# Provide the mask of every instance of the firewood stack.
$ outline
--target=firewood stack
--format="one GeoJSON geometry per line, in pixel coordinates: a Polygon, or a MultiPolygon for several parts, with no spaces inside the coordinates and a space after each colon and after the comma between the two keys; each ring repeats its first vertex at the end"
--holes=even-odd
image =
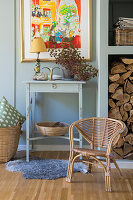
{"type": "Polygon", "coordinates": [[[116,62],[112,63],[111,68],[109,74],[109,117],[112,118],[122,120],[126,125],[128,129],[128,131],[122,134],[120,139],[116,145],[113,152],[116,158],[122,159],[126,158],[127,159],[133,159],[133,59],[122,59],[122,61],[120,62],[116,62]]]}

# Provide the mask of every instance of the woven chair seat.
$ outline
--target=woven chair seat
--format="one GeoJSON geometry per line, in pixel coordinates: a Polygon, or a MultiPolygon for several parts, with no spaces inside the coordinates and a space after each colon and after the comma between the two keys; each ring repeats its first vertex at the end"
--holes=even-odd
{"type": "MultiPolygon", "coordinates": [[[[73,150],[74,152],[82,154],[84,156],[95,156],[96,157],[97,156],[106,157],[106,153],[108,153],[106,151],[96,150],[91,149],[79,148],[74,148],[73,150]]],[[[113,155],[111,152],[110,156],[113,157],[113,155]]]]}

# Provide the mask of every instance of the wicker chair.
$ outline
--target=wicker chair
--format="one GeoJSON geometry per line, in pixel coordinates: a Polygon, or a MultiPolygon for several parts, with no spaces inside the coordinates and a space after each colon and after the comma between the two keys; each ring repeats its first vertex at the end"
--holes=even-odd
{"type": "Polygon", "coordinates": [[[110,176],[111,169],[110,168],[110,163],[113,162],[120,176],[122,176],[121,172],[111,152],[112,148],[117,142],[119,139],[121,133],[125,131],[127,131],[127,129],[124,123],[118,120],[107,118],[86,118],[88,119],[83,119],[75,122],[71,125],[69,129],[70,145],[70,152],[68,169],[66,181],[71,182],[73,170],[73,166],[76,159],[80,157],[81,159],[82,157],[82,163],[83,162],[88,164],[88,171],[91,172],[92,163],[93,164],[99,165],[104,168],[105,176],[105,187],[106,191],[111,191],[110,176]],[[73,132],[74,126],[82,136],[88,141],[92,148],[88,149],[78,148],[74,148],[73,133],[73,132]],[[102,150],[98,150],[94,148],[105,148],[106,150],[107,151],[102,150]],[[102,160],[106,162],[106,164],[103,164],[102,160]],[[85,158],[86,156],[86,160],[84,158],[85,158]]]}

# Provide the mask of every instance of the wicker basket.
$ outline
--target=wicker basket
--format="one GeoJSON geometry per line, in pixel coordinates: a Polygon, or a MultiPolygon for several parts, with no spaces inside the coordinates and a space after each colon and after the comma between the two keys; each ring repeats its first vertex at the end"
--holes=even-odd
{"type": "Polygon", "coordinates": [[[19,139],[19,138],[21,131],[21,127],[19,126],[15,126],[17,127],[0,128],[0,163],[6,162],[8,161],[15,156],[17,150],[19,139]]]}
{"type": "Polygon", "coordinates": [[[62,122],[41,122],[36,124],[37,129],[41,134],[49,136],[58,136],[63,135],[67,133],[69,128],[69,124],[62,122]]]}
{"type": "Polygon", "coordinates": [[[116,29],[114,30],[115,32],[115,45],[120,46],[132,46],[133,44],[133,29],[116,29]]]}

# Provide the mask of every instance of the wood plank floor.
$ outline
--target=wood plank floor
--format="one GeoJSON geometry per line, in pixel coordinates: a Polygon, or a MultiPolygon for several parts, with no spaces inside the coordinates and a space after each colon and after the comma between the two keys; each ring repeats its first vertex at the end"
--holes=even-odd
{"type": "MultiPolygon", "coordinates": [[[[124,176],[124,180],[121,180],[117,174],[115,169],[112,169],[112,192],[110,193],[105,192],[104,185],[104,174],[102,169],[95,168],[92,172],[93,176],[89,174],[74,173],[73,178],[73,183],[66,183],[65,178],[61,178],[56,180],[27,180],[23,178],[20,172],[9,172],[5,170],[5,165],[0,163],[0,200],[133,200],[133,170],[125,170],[127,169],[121,170],[124,176]]],[[[35,156],[40,156],[45,158],[49,158],[68,159],[68,152],[37,152],[32,155],[35,156]]],[[[22,158],[22,154],[17,156],[22,158]]]]}

